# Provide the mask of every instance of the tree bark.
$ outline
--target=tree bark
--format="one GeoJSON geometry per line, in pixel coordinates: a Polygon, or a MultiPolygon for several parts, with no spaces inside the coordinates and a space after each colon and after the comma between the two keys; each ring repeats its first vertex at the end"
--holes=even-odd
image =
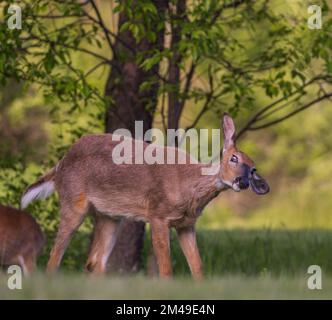
{"type": "MultiPolygon", "coordinates": [[[[159,79],[157,76],[159,69],[159,65],[155,65],[151,70],[145,71],[137,64],[136,60],[137,54],[153,49],[162,49],[164,42],[164,29],[158,31],[154,42],[144,39],[137,43],[130,31],[124,31],[119,33],[114,45],[114,57],[112,62],[117,66],[111,69],[105,88],[105,96],[111,98],[106,115],[106,132],[110,133],[117,129],[122,128],[129,129],[134,136],[135,122],[139,120],[143,121],[143,132],[152,128],[154,113],[157,107],[159,83],[159,79]],[[143,91],[140,88],[141,84],[155,76],[154,84],[149,88],[143,91]]],[[[143,247],[145,226],[144,222],[137,222],[125,220],[115,246],[109,260],[110,271],[125,273],[135,272],[139,269],[141,252],[143,247]]],[[[154,2],[159,14],[163,15],[167,5],[167,0],[155,0],[154,2]]],[[[123,24],[127,22],[128,18],[124,13],[120,13],[119,20],[119,31],[123,24]]]]}
{"type": "Polygon", "coordinates": [[[172,58],[169,62],[169,66],[168,79],[170,86],[171,84],[172,89],[168,96],[168,129],[178,129],[180,119],[183,107],[181,104],[179,97],[180,89],[180,63],[182,58],[178,51],[177,46],[181,39],[181,30],[178,21],[184,18],[186,7],[186,0],[178,0],[174,9],[175,12],[171,12],[171,44],[172,58]]]}

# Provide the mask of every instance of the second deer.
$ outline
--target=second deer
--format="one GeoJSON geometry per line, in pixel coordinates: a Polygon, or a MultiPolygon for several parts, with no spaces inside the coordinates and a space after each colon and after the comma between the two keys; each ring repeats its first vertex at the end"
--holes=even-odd
{"type": "Polygon", "coordinates": [[[4,266],[15,265],[20,265],[25,275],[30,275],[35,270],[37,258],[41,252],[44,244],[44,236],[39,226],[33,217],[26,212],[10,207],[0,205],[0,265],[4,266]]]}

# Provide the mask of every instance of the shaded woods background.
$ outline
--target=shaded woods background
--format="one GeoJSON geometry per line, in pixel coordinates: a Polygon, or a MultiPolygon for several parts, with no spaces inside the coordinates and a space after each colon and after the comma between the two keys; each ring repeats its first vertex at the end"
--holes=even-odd
{"type": "MultiPolygon", "coordinates": [[[[221,115],[225,110],[232,114],[241,129],[238,144],[256,160],[259,168],[269,180],[272,192],[265,198],[259,198],[249,191],[238,194],[227,192],[213,202],[205,211],[197,225],[202,229],[259,229],[253,239],[267,238],[270,229],[283,229],[285,233],[275,231],[277,243],[288,252],[282,236],[292,229],[332,229],[332,135],[331,131],[332,59],[331,15],[327,2],[318,1],[323,9],[323,29],[311,31],[307,26],[307,1],[258,0],[220,1],[149,0],[139,1],[39,1],[14,1],[23,8],[23,30],[8,30],[6,23],[9,1],[1,1],[0,49],[0,203],[16,206],[25,187],[44,171],[54,165],[72,142],[85,133],[111,132],[121,126],[133,130],[134,120],[144,120],[145,128],[219,128],[221,115]]],[[[111,260],[112,270],[135,271],[150,252],[148,241],[143,247],[144,224],[128,223],[124,234],[132,236],[122,237],[111,260]],[[140,260],[142,247],[145,258],[140,260]]],[[[213,274],[226,270],[254,274],[276,265],[264,256],[259,264],[250,270],[231,263],[217,266],[216,261],[229,261],[221,252],[230,252],[250,233],[236,231],[229,237],[218,237],[211,231],[204,231],[201,239],[213,239],[216,250],[212,252],[220,257],[206,269],[213,274]]],[[[46,201],[34,203],[28,210],[35,216],[47,235],[49,247],[55,234],[59,217],[57,200],[54,196],[46,201]]],[[[88,220],[81,228],[65,257],[64,270],[82,270],[87,251],[92,222],[88,220]]],[[[330,243],[329,231],[313,234],[309,232],[307,246],[299,248],[301,236],[295,233],[293,247],[300,250],[297,267],[287,264],[287,253],[283,258],[285,262],[276,272],[294,272],[300,267],[303,255],[313,242],[330,243]]],[[[180,274],[188,272],[176,259],[175,266],[180,274]]],[[[49,251],[48,247],[41,261],[43,266],[49,251]]]]}

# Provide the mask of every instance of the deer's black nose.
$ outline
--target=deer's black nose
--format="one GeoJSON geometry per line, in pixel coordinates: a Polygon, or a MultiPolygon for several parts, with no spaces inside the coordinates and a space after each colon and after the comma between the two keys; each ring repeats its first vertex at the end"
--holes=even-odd
{"type": "Polygon", "coordinates": [[[236,180],[240,189],[247,189],[249,186],[249,179],[247,177],[243,176],[244,177],[237,177],[236,180]]]}

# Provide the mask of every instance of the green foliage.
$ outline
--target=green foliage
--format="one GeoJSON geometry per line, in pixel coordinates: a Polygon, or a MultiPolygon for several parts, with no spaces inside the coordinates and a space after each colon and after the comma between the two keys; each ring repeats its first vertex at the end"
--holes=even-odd
{"type": "Polygon", "coordinates": [[[2,204],[7,205],[14,205],[19,206],[20,200],[21,189],[24,182],[22,177],[23,171],[22,165],[17,163],[13,165],[11,164],[9,168],[7,166],[1,170],[0,171],[0,200],[2,204]]]}
{"type": "MultiPolygon", "coordinates": [[[[38,83],[43,86],[44,94],[49,100],[57,97],[60,101],[71,102],[77,109],[82,101],[85,104],[98,99],[99,94],[95,87],[87,81],[86,76],[81,68],[74,67],[73,52],[79,50],[81,43],[100,44],[100,38],[96,29],[92,26],[88,26],[78,20],[71,21],[67,24],[63,21],[51,23],[46,17],[51,12],[55,11],[64,17],[81,17],[83,8],[77,1],[64,2],[39,0],[40,1],[21,1],[24,25],[21,30],[10,30],[4,22],[0,24],[0,37],[2,41],[0,56],[0,83],[5,84],[8,78],[12,78],[32,83],[38,83]]],[[[6,22],[9,17],[8,8],[11,1],[6,1],[2,8],[2,14],[6,22]]]]}
{"type": "MultiPolygon", "coordinates": [[[[305,4],[280,5],[277,1],[245,1],[234,9],[229,3],[218,1],[196,1],[187,4],[184,12],[176,14],[174,8],[181,5],[180,0],[172,2],[171,9],[159,13],[153,0],[137,1],[117,1],[113,9],[113,15],[123,14],[130,19],[120,27],[119,34],[130,31],[138,45],[145,40],[152,42],[156,42],[156,33],[169,25],[178,38],[172,42],[171,47],[155,47],[152,51],[141,50],[136,54],[134,48],[125,43],[121,44],[131,50],[122,59],[134,58],[139,65],[148,71],[162,62],[160,78],[146,79],[150,83],[168,78],[168,64],[174,60],[182,72],[187,72],[190,64],[206,78],[209,67],[212,77],[213,87],[207,90],[195,85],[191,86],[189,92],[179,92],[179,98],[186,100],[194,99],[197,103],[206,101],[209,90],[213,91],[207,110],[224,109],[223,101],[227,100],[230,112],[235,116],[243,109],[252,110],[257,103],[256,96],[261,89],[266,96],[272,98],[289,97],[294,90],[299,90],[310,78],[313,67],[322,78],[329,75],[331,67],[331,20],[327,3],[320,1],[324,8],[324,29],[312,31],[307,26],[307,13],[305,4]]],[[[112,43],[117,36],[105,23],[98,23],[97,17],[101,10],[95,12],[89,5],[82,5],[75,1],[27,1],[22,1],[24,17],[24,28],[20,30],[9,30],[4,23],[0,27],[0,39],[4,39],[0,56],[0,83],[12,77],[26,81],[40,84],[46,97],[53,100],[56,96],[61,101],[71,103],[74,109],[79,109],[82,104],[97,103],[103,108],[106,102],[100,89],[86,78],[95,70],[93,66],[90,70],[75,61],[75,53],[80,52],[89,56],[94,60],[96,69],[105,64],[113,65],[105,52],[112,49],[112,43]],[[52,18],[53,15],[64,18],[52,18]]],[[[10,1],[5,1],[3,8],[4,20],[8,18],[7,9],[10,1]]],[[[174,92],[173,87],[164,82],[167,92],[174,92]]],[[[330,84],[332,78],[325,78],[330,84]]],[[[148,87],[141,86],[142,91],[148,87]]]]}
{"type": "Polygon", "coordinates": [[[158,12],[154,2],[150,0],[145,0],[135,3],[135,8],[133,11],[133,1],[131,0],[124,1],[118,2],[116,6],[113,11],[115,13],[121,12],[130,18],[130,21],[125,22],[121,27],[119,31],[122,32],[129,30],[136,40],[138,43],[144,38],[152,42],[156,42],[156,32],[164,28],[163,21],[164,17],[158,12]]]}

